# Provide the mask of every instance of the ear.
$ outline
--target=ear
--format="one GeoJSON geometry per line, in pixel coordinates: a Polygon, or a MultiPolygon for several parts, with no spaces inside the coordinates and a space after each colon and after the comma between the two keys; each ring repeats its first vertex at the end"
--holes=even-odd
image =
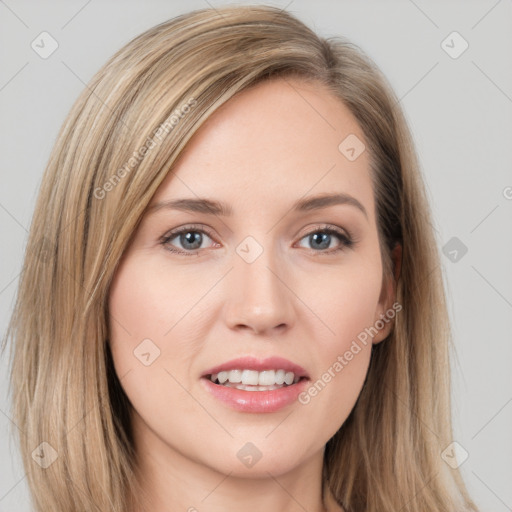
{"type": "Polygon", "coordinates": [[[372,343],[376,344],[387,338],[391,331],[394,323],[393,319],[396,313],[393,305],[396,299],[396,288],[400,276],[402,263],[402,246],[397,243],[392,251],[391,255],[393,271],[391,275],[383,276],[381,291],[374,321],[375,329],[379,332],[372,338],[372,343]],[[389,314],[390,310],[393,314],[389,314]]]}

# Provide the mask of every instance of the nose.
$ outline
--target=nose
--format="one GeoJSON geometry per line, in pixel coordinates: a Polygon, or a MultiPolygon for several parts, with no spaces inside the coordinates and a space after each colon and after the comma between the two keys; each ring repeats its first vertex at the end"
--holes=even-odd
{"type": "Polygon", "coordinates": [[[262,254],[250,264],[236,254],[233,269],[228,275],[225,289],[227,294],[225,316],[227,325],[231,329],[252,331],[257,334],[270,336],[284,332],[290,328],[294,320],[293,293],[289,287],[288,280],[289,272],[280,265],[278,256],[271,256],[271,250],[264,250],[262,254]]]}

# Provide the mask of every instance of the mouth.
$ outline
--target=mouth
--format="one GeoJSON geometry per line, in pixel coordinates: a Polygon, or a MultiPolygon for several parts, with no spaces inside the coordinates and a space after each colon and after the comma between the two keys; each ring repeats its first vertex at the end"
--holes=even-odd
{"type": "Polygon", "coordinates": [[[245,368],[240,368],[227,371],[225,370],[216,373],[208,374],[202,377],[209,380],[216,385],[247,391],[271,391],[291,386],[303,380],[307,380],[309,378],[284,369],[269,369],[261,371],[253,370],[245,368]]]}
{"type": "Polygon", "coordinates": [[[253,357],[242,357],[214,367],[202,374],[200,379],[204,384],[205,390],[229,407],[238,411],[255,413],[274,412],[292,404],[303,389],[307,386],[306,382],[310,380],[304,368],[286,359],[275,357],[260,360],[253,357]]]}

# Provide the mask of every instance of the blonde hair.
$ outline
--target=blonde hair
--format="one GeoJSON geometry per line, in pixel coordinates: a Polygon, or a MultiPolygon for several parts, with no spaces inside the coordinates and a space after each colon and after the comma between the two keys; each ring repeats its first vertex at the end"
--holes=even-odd
{"type": "Polygon", "coordinates": [[[403,245],[400,277],[397,282],[397,300],[403,307],[388,338],[374,347],[365,385],[349,417],[325,447],[323,480],[347,512],[429,512],[477,510],[468,495],[458,469],[450,469],[440,454],[452,441],[449,363],[451,341],[439,257],[426,195],[410,133],[398,101],[383,75],[359,48],[342,38],[320,38],[290,13],[268,6],[234,6],[189,12],[151,28],[124,46],[100,69],[77,100],[62,127],[45,172],[32,223],[17,298],[7,335],[13,342],[11,382],[13,420],[22,431],[18,439],[33,501],[38,511],[63,512],[97,510],[126,511],[139,490],[136,475],[136,460],[128,413],[130,405],[113,368],[107,342],[109,336],[107,298],[115,270],[151,198],[191,138],[212,113],[234,95],[264,80],[296,78],[324,86],[349,108],[363,129],[371,158],[371,169],[385,273],[391,271],[390,252],[397,243],[403,245]],[[32,451],[44,441],[56,450],[57,460],[44,470],[33,460],[32,451]]]}

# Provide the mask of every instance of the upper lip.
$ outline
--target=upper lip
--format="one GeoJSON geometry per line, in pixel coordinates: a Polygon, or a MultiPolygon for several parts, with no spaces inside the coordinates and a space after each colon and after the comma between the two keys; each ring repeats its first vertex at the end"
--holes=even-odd
{"type": "Polygon", "coordinates": [[[259,359],[251,356],[246,356],[230,360],[230,361],[214,366],[202,374],[202,378],[223,371],[227,371],[239,369],[243,370],[246,369],[258,371],[268,370],[272,369],[276,370],[281,369],[289,372],[293,372],[295,376],[309,378],[309,377],[305,369],[299,365],[280,357],[274,356],[263,359],[259,359]]]}

